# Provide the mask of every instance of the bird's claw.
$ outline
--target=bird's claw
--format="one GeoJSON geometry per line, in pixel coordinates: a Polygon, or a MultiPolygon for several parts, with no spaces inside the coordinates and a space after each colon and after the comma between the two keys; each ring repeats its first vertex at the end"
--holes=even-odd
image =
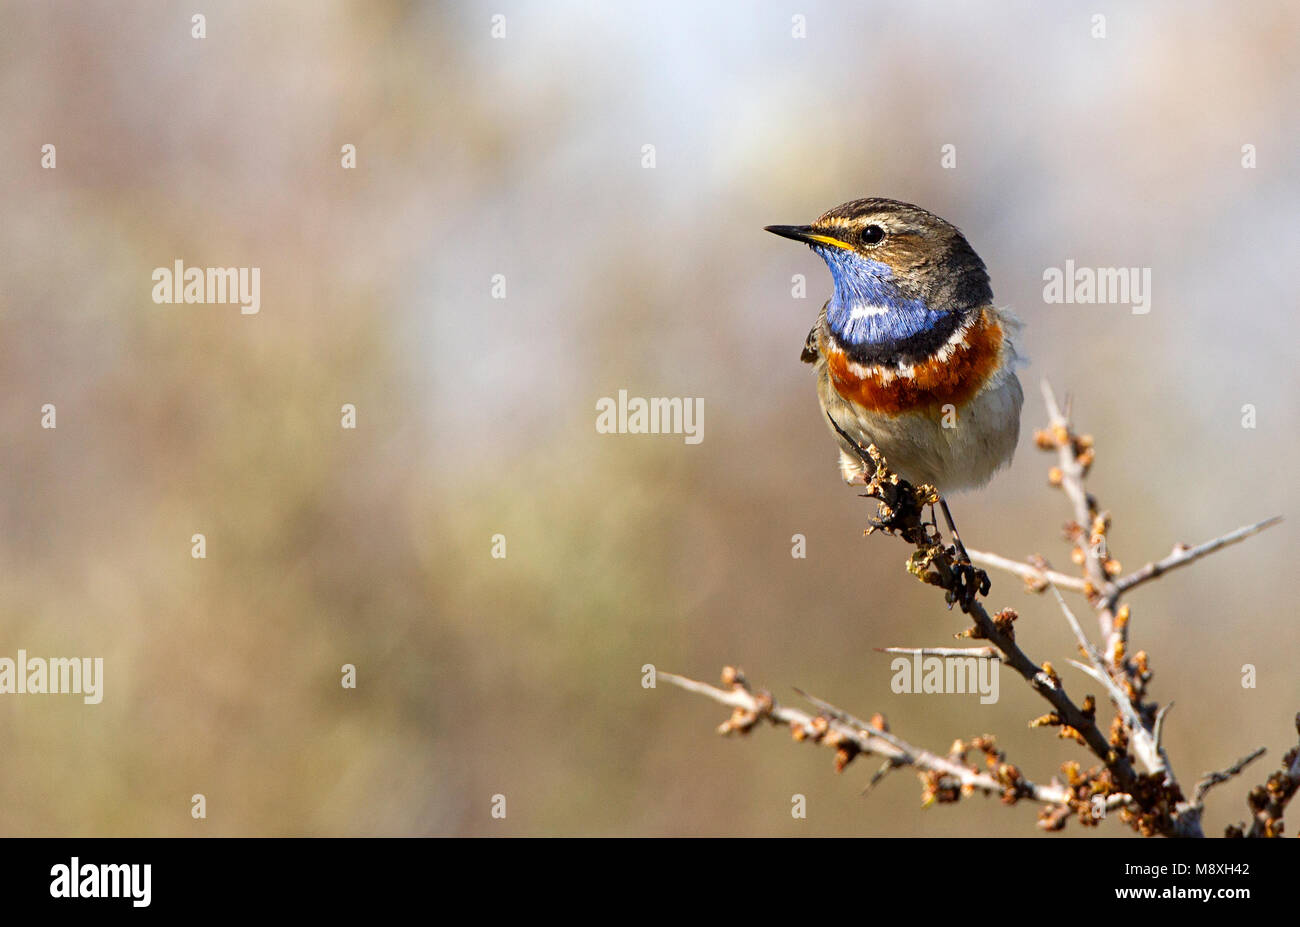
{"type": "Polygon", "coordinates": [[[897,508],[882,501],[878,504],[877,516],[867,518],[868,532],[877,531],[893,532],[904,527],[905,518],[903,513],[897,508]]]}
{"type": "Polygon", "coordinates": [[[991,581],[987,572],[973,565],[968,558],[961,556],[958,551],[950,549],[952,554],[951,571],[953,575],[953,583],[947,592],[946,598],[950,608],[955,604],[959,604],[963,611],[967,611],[979,596],[987,596],[991,588],[991,581]]]}

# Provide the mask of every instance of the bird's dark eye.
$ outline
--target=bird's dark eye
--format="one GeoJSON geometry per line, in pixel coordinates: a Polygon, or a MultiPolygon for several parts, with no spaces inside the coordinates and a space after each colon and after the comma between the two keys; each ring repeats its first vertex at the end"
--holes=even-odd
{"type": "Polygon", "coordinates": [[[885,236],[884,230],[879,225],[868,225],[862,230],[861,237],[863,243],[869,245],[873,245],[882,241],[885,236]]]}

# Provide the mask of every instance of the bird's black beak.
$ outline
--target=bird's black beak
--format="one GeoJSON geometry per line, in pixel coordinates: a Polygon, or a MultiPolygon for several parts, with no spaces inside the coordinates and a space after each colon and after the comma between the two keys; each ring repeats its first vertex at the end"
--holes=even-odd
{"type": "Polygon", "coordinates": [[[830,246],[853,251],[853,245],[824,233],[811,226],[770,225],[765,227],[765,230],[777,235],[814,246],[830,246]]]}
{"type": "Polygon", "coordinates": [[[807,243],[811,243],[815,240],[812,237],[815,233],[811,226],[775,225],[765,226],[765,231],[790,239],[807,243]]]}

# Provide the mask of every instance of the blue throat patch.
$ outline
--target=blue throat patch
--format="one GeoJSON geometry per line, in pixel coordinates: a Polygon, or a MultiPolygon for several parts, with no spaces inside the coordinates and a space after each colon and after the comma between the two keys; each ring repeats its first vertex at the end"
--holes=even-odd
{"type": "Polygon", "coordinates": [[[930,341],[942,329],[952,330],[953,313],[932,310],[920,298],[906,298],[894,282],[891,267],[839,248],[813,246],[814,250],[825,260],[834,277],[834,294],[827,307],[827,322],[832,333],[847,347],[873,347],[899,349],[919,341],[930,341]]]}

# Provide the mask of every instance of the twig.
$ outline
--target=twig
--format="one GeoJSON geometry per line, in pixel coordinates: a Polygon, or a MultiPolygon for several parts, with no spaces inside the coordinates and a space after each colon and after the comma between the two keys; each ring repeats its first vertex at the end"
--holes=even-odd
{"type": "Polygon", "coordinates": [[[1128,728],[1135,753],[1147,772],[1152,775],[1165,773],[1166,769],[1152,736],[1143,725],[1135,707],[1128,697],[1104,669],[1098,669],[1075,660],[1069,660],[1070,663],[1100,683],[1105,687],[1112,702],[1123,717],[1128,728]]]}
{"type": "MultiPolygon", "coordinates": [[[[721,733],[746,732],[762,719],[791,728],[799,739],[808,739],[842,748],[846,741],[860,752],[885,758],[890,766],[907,766],[953,779],[966,791],[977,790],[1009,799],[1024,797],[1043,804],[1069,806],[1071,798],[1070,790],[1057,784],[1042,785],[1030,782],[1017,774],[1011,782],[1002,782],[993,776],[913,745],[890,733],[857,718],[819,699],[809,698],[824,714],[817,716],[779,704],[766,693],[754,694],[741,682],[734,683],[730,691],[674,674],[660,671],[656,678],[739,710],[747,717],[739,723],[728,722],[720,728],[721,733]]],[[[873,776],[872,785],[887,771],[882,769],[873,776]]]]}
{"type": "Polygon", "coordinates": [[[1090,661],[1096,670],[1109,678],[1109,674],[1104,664],[1100,653],[1087,637],[1058,589],[1054,585],[1050,587],[1079,644],[1081,651],[1090,661]]]}
{"type": "MultiPolygon", "coordinates": [[[[1281,769],[1273,773],[1265,783],[1252,789],[1248,796],[1248,803],[1254,818],[1248,831],[1241,825],[1227,828],[1226,835],[1237,837],[1246,836],[1254,838],[1283,836],[1283,816],[1287,806],[1300,789],[1300,745],[1291,749],[1283,758],[1281,769]]],[[[1295,717],[1296,731],[1300,734],[1300,712],[1295,717]]]]}
{"type": "Polygon", "coordinates": [[[1085,594],[1090,586],[1084,579],[1049,569],[1041,569],[1031,564],[1018,561],[995,554],[968,548],[968,553],[972,561],[976,564],[1006,571],[1018,576],[1026,581],[1026,586],[1036,592],[1044,591],[1049,584],[1085,594]]]}
{"type": "Polygon", "coordinates": [[[1156,715],[1152,729],[1152,738],[1169,777],[1170,782],[1174,781],[1171,764],[1163,743],[1163,728],[1165,719],[1175,703],[1170,701],[1159,709],[1156,715]]]}
{"type": "MultiPolygon", "coordinates": [[[[1070,500],[1080,535],[1077,542],[1083,554],[1086,579],[1093,589],[1099,593],[1108,594],[1110,585],[1103,562],[1094,544],[1090,540],[1096,516],[1095,504],[1084,487],[1085,467],[1081,461],[1077,443],[1073,438],[1068,417],[1062,413],[1050,384],[1044,378],[1039,385],[1048,411],[1050,428],[1057,437],[1058,467],[1061,474],[1061,486],[1070,500]]],[[[1103,638],[1109,639],[1113,629],[1113,616],[1108,609],[1098,609],[1103,638]]]]}
{"type": "Polygon", "coordinates": [[[1173,570],[1190,564],[1201,558],[1259,533],[1281,522],[1284,516],[1277,515],[1238,529],[1191,548],[1183,547],[1176,548],[1173,553],[1159,561],[1153,562],[1115,581],[1111,595],[1115,599],[1133,588],[1173,570]]]}
{"type": "Polygon", "coordinates": [[[1225,770],[1206,773],[1196,784],[1194,792],[1193,805],[1202,806],[1205,795],[1216,785],[1228,781],[1243,771],[1245,767],[1266,752],[1266,747],[1259,747],[1236,762],[1225,770]]]}
{"type": "Polygon", "coordinates": [[[1083,652],[1092,664],[1091,669],[1073,660],[1069,661],[1104,685],[1112,701],[1123,716],[1129,728],[1130,740],[1136,755],[1149,775],[1165,773],[1167,784],[1174,786],[1176,782],[1156,737],[1144,727],[1136,707],[1128,696],[1115,682],[1098,650],[1088,639],[1060,592],[1053,586],[1052,591],[1083,652]]]}
{"type": "Polygon", "coordinates": [[[1070,662],[1096,679],[1105,686],[1112,701],[1120,711],[1129,727],[1130,741],[1139,760],[1150,775],[1165,773],[1168,785],[1176,784],[1156,738],[1143,725],[1136,707],[1111,676],[1100,653],[1087,637],[1059,590],[1054,585],[1051,589],[1077,640],[1082,651],[1092,665],[1091,669],[1074,660],[1070,662]]]}

